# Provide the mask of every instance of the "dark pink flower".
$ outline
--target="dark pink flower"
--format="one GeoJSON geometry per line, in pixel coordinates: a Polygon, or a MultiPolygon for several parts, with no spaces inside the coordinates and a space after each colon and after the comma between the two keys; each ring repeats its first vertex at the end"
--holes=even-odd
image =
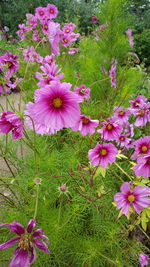
{"type": "Polygon", "coordinates": [[[132,104],[131,105],[129,109],[131,112],[132,113],[134,114],[147,100],[147,98],[139,94],[136,99],[131,100],[128,102],[132,104]]]}
{"type": "Polygon", "coordinates": [[[130,206],[132,206],[137,213],[140,213],[142,210],[150,205],[150,197],[149,199],[150,193],[150,188],[146,186],[136,186],[133,190],[133,186],[128,182],[125,182],[121,187],[121,192],[117,193],[114,197],[115,202],[117,202],[117,209],[122,209],[122,213],[126,215],[130,214],[129,213],[130,206]]]}
{"type": "Polygon", "coordinates": [[[0,123],[0,133],[7,134],[11,131],[12,131],[12,138],[13,140],[17,139],[21,139],[23,134],[23,124],[21,118],[14,113],[10,111],[5,111],[1,114],[0,123]]]}
{"type": "Polygon", "coordinates": [[[135,151],[133,155],[132,154],[131,159],[133,159],[133,160],[139,157],[140,156],[147,155],[145,154],[150,154],[150,136],[146,136],[143,138],[141,138],[134,142],[134,144],[136,147],[135,146],[135,151]]]}
{"type": "Polygon", "coordinates": [[[131,139],[129,139],[127,135],[122,134],[116,138],[116,141],[118,145],[122,147],[126,147],[129,143],[131,139]]]}
{"type": "Polygon", "coordinates": [[[15,221],[11,223],[4,223],[0,225],[0,227],[7,227],[9,228],[11,232],[15,233],[19,236],[18,237],[14,237],[8,241],[2,244],[0,244],[0,250],[3,250],[10,247],[15,244],[18,243],[18,245],[16,249],[15,248],[14,256],[9,265],[9,267],[18,267],[16,266],[22,267],[29,266],[36,261],[36,252],[35,247],[36,247],[46,253],[50,253],[50,251],[49,251],[46,243],[40,240],[41,238],[46,240],[47,243],[49,239],[45,235],[42,229],[37,229],[37,230],[33,232],[33,230],[36,225],[36,221],[35,219],[31,219],[28,224],[27,229],[26,229],[19,223],[15,221]]]}
{"type": "Polygon", "coordinates": [[[118,151],[116,147],[111,143],[106,143],[102,144],[97,144],[95,148],[90,150],[89,149],[88,156],[90,160],[92,165],[95,166],[99,166],[99,164],[102,168],[106,168],[109,163],[111,164],[111,163],[115,162],[118,151]]]}
{"type": "Polygon", "coordinates": [[[145,126],[149,121],[150,123],[150,103],[145,103],[135,112],[136,118],[136,120],[134,124],[136,126],[141,127],[145,126]]]}
{"type": "Polygon", "coordinates": [[[62,46],[66,47],[70,46],[70,45],[72,42],[71,35],[65,34],[63,34],[61,38],[62,46]]]}
{"type": "Polygon", "coordinates": [[[85,84],[81,84],[81,85],[74,88],[74,92],[78,95],[80,96],[80,102],[83,102],[85,98],[86,99],[89,99],[90,97],[90,93],[91,89],[90,88],[86,88],[86,85],[85,84]]]}
{"type": "Polygon", "coordinates": [[[88,134],[92,135],[93,134],[95,133],[95,128],[99,125],[99,121],[97,120],[91,120],[91,118],[84,115],[81,115],[79,121],[77,121],[75,125],[71,128],[75,131],[80,131],[83,136],[87,135],[88,134]]]}
{"type": "Polygon", "coordinates": [[[38,21],[37,23],[37,19],[34,15],[30,14],[26,14],[27,20],[27,26],[28,26],[30,30],[32,30],[36,28],[38,21]]]}
{"type": "Polygon", "coordinates": [[[62,30],[63,34],[69,34],[73,32],[73,31],[76,27],[77,26],[73,23],[66,23],[63,28],[62,30]]]}
{"type": "Polygon", "coordinates": [[[18,56],[16,55],[14,55],[8,51],[4,55],[0,56],[0,70],[5,73],[4,74],[6,79],[10,79],[13,75],[16,71],[17,73],[18,67],[19,69],[18,56]]]}
{"type": "Polygon", "coordinates": [[[138,157],[137,161],[137,165],[134,166],[134,171],[136,176],[141,176],[145,178],[150,178],[150,153],[149,155],[138,157]]]}
{"type": "Polygon", "coordinates": [[[56,6],[52,4],[48,4],[46,8],[46,13],[48,18],[52,19],[57,17],[58,13],[58,10],[56,6]]]}
{"type": "Polygon", "coordinates": [[[93,23],[97,23],[98,19],[96,15],[93,15],[91,18],[91,19],[93,23]]]}
{"type": "Polygon", "coordinates": [[[79,120],[80,116],[80,110],[78,102],[79,102],[78,96],[73,92],[70,91],[71,85],[70,83],[61,83],[57,81],[52,81],[50,85],[45,87],[45,88],[38,90],[35,91],[35,103],[31,106],[34,106],[30,115],[30,110],[28,110],[28,105],[27,107],[26,114],[32,117],[33,120],[35,124],[41,125],[41,128],[44,124],[44,131],[46,128],[46,132],[49,133],[49,132],[54,133],[59,130],[63,128],[69,128],[71,127],[79,120]]]}
{"type": "Polygon", "coordinates": [[[39,19],[41,21],[47,17],[46,12],[46,8],[44,7],[39,7],[35,9],[35,18],[39,19]]]}
{"type": "Polygon", "coordinates": [[[43,64],[49,64],[50,65],[55,64],[55,55],[53,54],[52,53],[49,57],[49,55],[44,58],[43,60],[43,64]]]}
{"type": "Polygon", "coordinates": [[[148,255],[144,254],[145,253],[140,253],[139,258],[139,262],[142,267],[149,265],[148,264],[149,259],[148,255]]]}
{"type": "Polygon", "coordinates": [[[32,39],[35,41],[40,42],[41,40],[39,33],[38,29],[37,31],[36,29],[33,33],[32,39]]]}
{"type": "Polygon", "coordinates": [[[45,20],[41,23],[42,25],[42,30],[44,34],[48,35],[49,31],[49,20],[45,20]]]}
{"type": "Polygon", "coordinates": [[[121,134],[122,130],[122,126],[117,123],[114,119],[109,119],[105,122],[102,122],[103,128],[97,131],[100,133],[101,133],[101,139],[107,140],[109,141],[113,141],[117,139],[121,134]]]}

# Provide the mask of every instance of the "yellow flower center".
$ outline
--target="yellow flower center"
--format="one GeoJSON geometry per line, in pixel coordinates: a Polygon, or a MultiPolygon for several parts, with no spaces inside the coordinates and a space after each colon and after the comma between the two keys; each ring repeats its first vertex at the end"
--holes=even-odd
{"type": "Polygon", "coordinates": [[[103,156],[107,155],[107,150],[104,148],[103,147],[100,151],[100,155],[103,156]]]}
{"type": "Polygon", "coordinates": [[[54,10],[52,9],[50,9],[50,13],[53,14],[54,12],[54,10]]]}
{"type": "Polygon", "coordinates": [[[124,141],[125,139],[126,138],[122,137],[121,136],[120,141],[124,141]]]}
{"type": "Polygon", "coordinates": [[[141,116],[144,116],[145,112],[144,110],[140,110],[139,114],[137,115],[141,116]]]}
{"type": "Polygon", "coordinates": [[[124,114],[124,111],[120,111],[119,114],[121,116],[125,115],[124,114]]]}
{"type": "Polygon", "coordinates": [[[52,60],[48,60],[48,63],[51,64],[52,62],[52,60]]]}
{"type": "Polygon", "coordinates": [[[48,29],[48,25],[44,25],[44,29],[48,30],[46,29],[48,29]]]}
{"type": "Polygon", "coordinates": [[[52,103],[54,104],[52,105],[56,108],[58,108],[62,107],[63,103],[61,99],[59,98],[55,98],[56,99],[53,99],[52,103]]]}
{"type": "Polygon", "coordinates": [[[112,130],[113,129],[113,125],[112,124],[108,124],[106,128],[108,129],[106,130],[112,130]]]}
{"type": "Polygon", "coordinates": [[[62,40],[66,43],[68,43],[68,40],[66,39],[62,40]]]}
{"type": "Polygon", "coordinates": [[[7,65],[8,63],[8,68],[9,68],[13,65],[11,61],[10,63],[8,60],[7,65]]]}
{"type": "Polygon", "coordinates": [[[131,195],[128,196],[128,199],[130,203],[134,202],[135,198],[135,196],[131,194],[131,195]]]}
{"type": "Polygon", "coordinates": [[[139,102],[138,101],[134,103],[134,106],[137,107],[139,106],[139,102]]]}
{"type": "Polygon", "coordinates": [[[147,146],[143,145],[141,148],[142,153],[143,152],[147,152],[148,148],[147,146]]]}
{"type": "Polygon", "coordinates": [[[31,235],[27,234],[22,234],[20,238],[19,245],[18,245],[20,249],[27,250],[30,248],[28,247],[33,247],[33,245],[31,241],[31,235]]]}
{"type": "Polygon", "coordinates": [[[40,15],[43,15],[45,13],[42,11],[40,11],[40,15]]]}
{"type": "Polygon", "coordinates": [[[86,93],[86,89],[81,89],[80,92],[81,94],[85,94],[86,93]]]}
{"type": "Polygon", "coordinates": [[[82,123],[84,124],[88,124],[89,123],[89,119],[85,118],[82,118],[82,123]]]}
{"type": "Polygon", "coordinates": [[[66,29],[66,33],[69,33],[71,31],[68,29],[66,29]]]}

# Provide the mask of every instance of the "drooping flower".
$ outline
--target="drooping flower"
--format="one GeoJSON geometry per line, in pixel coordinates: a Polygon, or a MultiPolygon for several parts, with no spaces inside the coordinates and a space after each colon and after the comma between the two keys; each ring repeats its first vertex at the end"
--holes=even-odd
{"type": "Polygon", "coordinates": [[[115,193],[114,199],[117,204],[117,209],[121,209],[123,214],[127,216],[128,215],[130,210],[130,206],[132,206],[134,210],[138,213],[140,213],[142,210],[150,205],[150,197],[149,199],[150,193],[150,188],[146,186],[136,186],[134,189],[133,187],[129,182],[125,182],[124,185],[123,183],[120,189],[122,191],[116,194],[115,193]]]}
{"type": "Polygon", "coordinates": [[[122,126],[117,123],[112,117],[110,120],[109,118],[106,122],[102,122],[103,128],[97,131],[100,133],[101,133],[101,139],[107,140],[109,141],[113,141],[117,139],[121,134],[122,130],[122,126]]]}
{"type": "Polygon", "coordinates": [[[17,139],[21,139],[23,134],[23,125],[22,121],[20,117],[14,113],[10,111],[5,111],[3,112],[2,112],[0,120],[0,133],[7,134],[11,131],[12,131],[12,138],[13,140],[17,139]]]}
{"type": "Polygon", "coordinates": [[[140,253],[139,258],[139,262],[142,267],[149,265],[148,264],[149,259],[148,255],[147,255],[144,253],[140,253]]]}
{"type": "Polygon", "coordinates": [[[91,98],[90,97],[90,93],[91,89],[90,88],[86,88],[86,85],[84,84],[81,85],[76,87],[75,86],[74,91],[75,93],[80,96],[80,102],[83,102],[85,97],[86,100],[87,99],[91,98]]]}
{"type": "Polygon", "coordinates": [[[55,54],[59,55],[60,54],[60,50],[59,45],[61,32],[60,25],[59,23],[56,23],[52,21],[50,21],[49,24],[49,31],[48,36],[51,47],[52,52],[55,56],[55,54]]]}
{"type": "Polygon", "coordinates": [[[43,238],[46,242],[48,242],[48,238],[49,237],[45,236],[43,229],[37,229],[37,230],[33,232],[33,230],[36,225],[36,221],[35,219],[31,219],[28,224],[27,229],[26,229],[19,223],[15,221],[11,223],[4,223],[0,225],[0,227],[7,227],[9,228],[11,232],[16,233],[18,236],[11,239],[2,244],[0,244],[0,250],[3,250],[12,246],[13,245],[18,243],[18,245],[14,252],[14,256],[11,261],[9,265],[9,267],[18,267],[16,266],[22,267],[29,266],[36,261],[36,252],[35,247],[36,247],[46,253],[50,253],[46,243],[39,239],[43,238]]]}
{"type": "Polygon", "coordinates": [[[46,13],[48,18],[52,19],[56,18],[58,14],[58,10],[56,6],[52,4],[48,4],[46,8],[46,13]]]}
{"type": "Polygon", "coordinates": [[[4,86],[0,84],[0,94],[2,94],[9,93],[7,94],[11,93],[10,88],[6,86],[4,88],[4,86]]]}
{"type": "Polygon", "coordinates": [[[18,68],[19,68],[18,57],[17,55],[14,55],[8,51],[4,55],[0,56],[0,69],[4,74],[6,79],[10,79],[15,72],[17,72],[18,68]]]}
{"type": "Polygon", "coordinates": [[[133,155],[132,154],[131,159],[133,159],[133,160],[139,157],[140,156],[147,155],[145,154],[150,154],[150,136],[146,136],[143,138],[141,138],[134,142],[134,144],[136,147],[135,146],[135,151],[133,155]]]}
{"type": "Polygon", "coordinates": [[[92,165],[95,166],[101,166],[102,168],[106,168],[109,163],[111,164],[111,163],[115,162],[118,151],[116,147],[111,143],[105,143],[101,144],[97,144],[95,148],[90,150],[89,149],[88,156],[90,160],[92,165]]]}
{"type": "Polygon", "coordinates": [[[134,171],[136,176],[141,176],[145,178],[150,178],[150,154],[147,154],[149,155],[138,157],[137,160],[137,165],[134,166],[134,171]]]}
{"type": "Polygon", "coordinates": [[[121,125],[122,125],[128,122],[129,117],[130,113],[130,111],[126,109],[125,111],[124,107],[120,106],[121,107],[114,107],[114,113],[113,118],[121,125]]]}
{"type": "Polygon", "coordinates": [[[71,128],[75,131],[80,131],[83,136],[87,135],[88,134],[92,135],[93,134],[95,133],[95,128],[99,125],[99,121],[97,120],[91,120],[91,118],[84,115],[81,115],[79,121],[77,121],[75,125],[71,128]]]}
{"type": "Polygon", "coordinates": [[[80,116],[79,99],[78,97],[75,93],[70,91],[71,85],[70,83],[61,83],[57,81],[52,81],[51,84],[42,89],[38,90],[35,91],[35,102],[32,106],[32,111],[30,115],[30,110],[28,110],[28,105],[27,107],[26,114],[30,116],[33,120],[35,124],[41,125],[41,128],[44,124],[44,132],[46,129],[46,133],[50,133],[48,132],[54,133],[59,130],[63,128],[69,128],[71,127],[79,120],[80,116]]]}
{"type": "Polygon", "coordinates": [[[145,103],[135,112],[136,118],[136,120],[134,124],[136,126],[141,127],[145,126],[149,121],[150,123],[150,103],[145,103]]]}

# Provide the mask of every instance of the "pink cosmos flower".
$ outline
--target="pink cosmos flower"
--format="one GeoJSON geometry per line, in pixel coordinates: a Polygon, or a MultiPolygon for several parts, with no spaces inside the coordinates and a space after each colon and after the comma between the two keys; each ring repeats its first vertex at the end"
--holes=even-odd
{"type": "Polygon", "coordinates": [[[129,29],[125,32],[128,37],[131,37],[132,35],[132,29],[129,29]]]}
{"type": "Polygon", "coordinates": [[[117,139],[121,134],[122,130],[122,126],[117,123],[113,118],[111,118],[106,121],[107,122],[102,122],[103,128],[97,131],[100,133],[101,133],[101,139],[107,140],[109,141],[113,141],[117,139]]]}
{"type": "Polygon", "coordinates": [[[140,157],[139,156],[137,160],[137,164],[138,165],[134,166],[134,171],[136,176],[141,176],[145,178],[150,178],[150,154],[148,154],[148,155],[140,157]]]}
{"type": "Polygon", "coordinates": [[[61,192],[65,192],[67,190],[67,186],[64,184],[60,186],[59,189],[61,192]]]}
{"type": "Polygon", "coordinates": [[[102,168],[106,168],[109,163],[111,164],[111,163],[115,162],[116,158],[116,156],[118,153],[118,151],[116,147],[111,143],[106,143],[102,144],[97,144],[95,148],[90,150],[89,149],[88,156],[90,160],[92,165],[95,166],[99,166],[99,164],[102,168]]]}
{"type": "Polygon", "coordinates": [[[146,136],[143,138],[141,138],[134,142],[134,144],[136,147],[135,146],[135,151],[133,155],[132,154],[131,159],[133,159],[133,160],[139,157],[140,156],[147,155],[145,154],[150,154],[150,136],[146,136]]]}
{"type": "Polygon", "coordinates": [[[132,48],[134,45],[134,38],[132,37],[129,38],[129,43],[132,48]]]}
{"type": "Polygon", "coordinates": [[[74,88],[74,92],[78,95],[80,96],[80,102],[83,102],[85,97],[86,100],[87,99],[91,98],[90,97],[90,93],[91,89],[90,88],[86,88],[86,85],[85,84],[81,84],[81,85],[74,88]]]}
{"type": "Polygon", "coordinates": [[[79,121],[77,121],[75,125],[71,128],[75,131],[80,131],[83,136],[87,135],[88,134],[92,135],[93,134],[95,133],[95,128],[99,125],[99,121],[97,120],[91,120],[91,118],[84,115],[81,115],[79,121]]]}
{"type": "Polygon", "coordinates": [[[20,24],[18,25],[19,29],[17,32],[17,34],[20,38],[21,40],[25,40],[26,36],[25,33],[28,32],[28,28],[24,25],[26,24],[20,24]]]}
{"type": "Polygon", "coordinates": [[[122,147],[126,147],[129,143],[131,139],[129,139],[127,135],[122,134],[116,138],[116,141],[118,145],[122,147]]]}
{"type": "Polygon", "coordinates": [[[71,35],[65,34],[63,34],[61,38],[62,46],[66,47],[70,46],[70,45],[72,42],[71,35]]]}
{"type": "Polygon", "coordinates": [[[91,19],[93,23],[97,23],[98,19],[96,15],[93,15],[91,18],[91,19]]]}
{"type": "Polygon", "coordinates": [[[111,86],[112,88],[116,88],[116,60],[111,66],[111,68],[109,72],[111,81],[111,86]]]}
{"type": "Polygon", "coordinates": [[[133,124],[131,124],[127,122],[124,124],[123,125],[123,130],[126,135],[129,136],[133,137],[134,135],[134,128],[133,124]]]}
{"type": "Polygon", "coordinates": [[[56,6],[52,4],[48,4],[46,9],[46,13],[48,18],[52,19],[56,18],[58,14],[58,10],[56,6]]]}
{"type": "Polygon", "coordinates": [[[51,66],[53,64],[55,64],[55,55],[53,54],[52,53],[49,57],[49,55],[44,58],[43,60],[43,64],[49,64],[51,66]]]}
{"type": "Polygon", "coordinates": [[[69,55],[73,55],[77,53],[79,50],[78,48],[70,48],[68,52],[69,55]]]}
{"type": "Polygon", "coordinates": [[[117,201],[117,209],[122,209],[122,213],[125,215],[128,215],[130,206],[131,205],[137,213],[140,213],[142,210],[150,205],[150,197],[149,199],[150,193],[150,188],[146,186],[136,186],[133,190],[133,186],[128,182],[126,182],[123,184],[122,185],[120,189],[122,191],[116,194],[115,193],[114,199],[116,203],[117,201]]]}
{"type": "Polygon", "coordinates": [[[141,127],[145,126],[149,121],[150,123],[150,103],[145,103],[135,112],[136,118],[136,120],[134,124],[136,126],[141,127]]]}
{"type": "Polygon", "coordinates": [[[18,83],[19,83],[24,79],[20,78],[16,78],[16,80],[12,82],[10,81],[9,80],[6,84],[9,88],[8,87],[8,91],[10,87],[11,88],[13,89],[17,87],[18,83]]]}
{"type": "Polygon", "coordinates": [[[39,7],[35,9],[35,17],[41,21],[46,18],[47,14],[46,16],[46,8],[44,7],[39,7]]]}
{"type": "Polygon", "coordinates": [[[77,26],[73,23],[66,23],[63,28],[62,30],[63,34],[69,34],[73,32],[73,31],[76,27],[77,26]]]}
{"type": "Polygon", "coordinates": [[[79,33],[75,33],[73,31],[70,35],[71,39],[71,43],[74,42],[79,38],[80,34],[79,33]]]}
{"type": "Polygon", "coordinates": [[[21,118],[14,113],[10,111],[5,111],[3,112],[2,112],[0,120],[0,133],[7,134],[11,131],[12,131],[12,140],[19,139],[21,139],[23,134],[23,124],[21,118]]]}
{"type": "Polygon", "coordinates": [[[21,224],[15,221],[11,223],[4,223],[0,225],[0,227],[7,227],[9,228],[11,232],[16,233],[18,236],[11,239],[2,244],[0,244],[0,250],[3,250],[10,247],[15,244],[18,243],[18,245],[14,252],[14,256],[9,265],[9,267],[18,267],[16,266],[22,267],[29,266],[36,261],[36,252],[35,247],[36,247],[46,253],[50,253],[50,251],[49,251],[46,243],[40,240],[41,238],[46,240],[46,242],[48,242],[48,238],[49,237],[45,236],[43,229],[37,229],[37,230],[33,232],[33,230],[36,225],[36,220],[32,218],[29,222],[26,231],[25,229],[21,224]]]}
{"type": "Polygon", "coordinates": [[[7,94],[11,93],[10,88],[6,86],[5,85],[5,89],[4,90],[4,86],[0,84],[0,94],[2,94],[9,93],[7,94]]]}
{"type": "Polygon", "coordinates": [[[40,56],[41,55],[36,52],[33,52],[32,57],[32,61],[34,62],[41,63],[39,64],[43,63],[43,58],[44,57],[40,56]]]}
{"type": "Polygon", "coordinates": [[[142,105],[147,101],[147,98],[139,94],[135,100],[134,99],[129,101],[130,104],[131,102],[131,105],[129,109],[131,112],[132,113],[134,114],[141,106],[142,105]]]}
{"type": "Polygon", "coordinates": [[[128,122],[129,117],[130,113],[130,112],[129,110],[125,110],[124,107],[120,106],[121,107],[116,107],[115,105],[114,110],[114,114],[113,118],[121,125],[122,125],[127,122],[128,122]]]}
{"type": "Polygon", "coordinates": [[[35,41],[40,42],[42,39],[40,37],[38,29],[37,31],[36,29],[33,33],[32,39],[35,41]]]}
{"type": "Polygon", "coordinates": [[[18,57],[17,55],[14,55],[8,51],[4,55],[0,56],[0,69],[3,73],[4,71],[5,77],[6,79],[10,79],[15,72],[17,72],[18,68],[19,68],[18,57]]]}
{"type": "Polygon", "coordinates": [[[52,21],[50,21],[49,24],[49,35],[48,33],[49,40],[51,47],[52,52],[55,56],[55,54],[59,55],[60,54],[60,50],[59,45],[61,32],[60,25],[59,23],[56,23],[52,21]]]}
{"type": "Polygon", "coordinates": [[[32,30],[35,29],[37,25],[37,19],[34,15],[30,14],[26,14],[27,20],[27,25],[31,31],[32,30]]]}
{"type": "Polygon", "coordinates": [[[80,110],[78,102],[79,102],[78,96],[73,92],[70,91],[71,85],[70,83],[61,83],[57,81],[52,81],[50,85],[45,87],[45,88],[38,90],[35,91],[35,102],[32,110],[31,115],[30,115],[30,111],[28,109],[28,105],[26,112],[32,117],[33,120],[35,124],[42,125],[46,128],[47,133],[52,132],[50,133],[55,133],[55,131],[58,131],[63,128],[70,128],[79,120],[80,116],[80,110]]]}
{"type": "Polygon", "coordinates": [[[31,46],[27,46],[26,49],[23,50],[24,60],[26,61],[30,61],[31,60],[32,62],[33,56],[33,52],[34,54],[35,50],[33,46],[29,47],[31,46]]]}
{"type": "Polygon", "coordinates": [[[139,262],[142,267],[149,265],[148,264],[149,259],[148,255],[147,255],[143,253],[142,252],[139,256],[139,262]]]}
{"type": "Polygon", "coordinates": [[[42,25],[42,32],[46,35],[50,34],[49,33],[49,20],[45,20],[41,23],[42,25]]]}

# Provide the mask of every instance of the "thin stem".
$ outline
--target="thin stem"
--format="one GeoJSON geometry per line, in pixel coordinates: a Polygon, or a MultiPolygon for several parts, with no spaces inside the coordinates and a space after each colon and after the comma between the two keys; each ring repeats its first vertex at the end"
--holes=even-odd
{"type": "Polygon", "coordinates": [[[36,187],[37,190],[36,195],[36,201],[35,205],[34,218],[35,219],[37,214],[38,204],[39,190],[39,184],[37,184],[36,187]]]}
{"type": "Polygon", "coordinates": [[[99,252],[98,253],[98,254],[109,262],[115,265],[115,266],[119,266],[117,263],[110,259],[106,256],[103,254],[99,252]]]}
{"type": "Polygon", "coordinates": [[[131,177],[121,168],[123,167],[120,167],[115,161],[114,163],[126,176],[132,181],[131,177]]]}

